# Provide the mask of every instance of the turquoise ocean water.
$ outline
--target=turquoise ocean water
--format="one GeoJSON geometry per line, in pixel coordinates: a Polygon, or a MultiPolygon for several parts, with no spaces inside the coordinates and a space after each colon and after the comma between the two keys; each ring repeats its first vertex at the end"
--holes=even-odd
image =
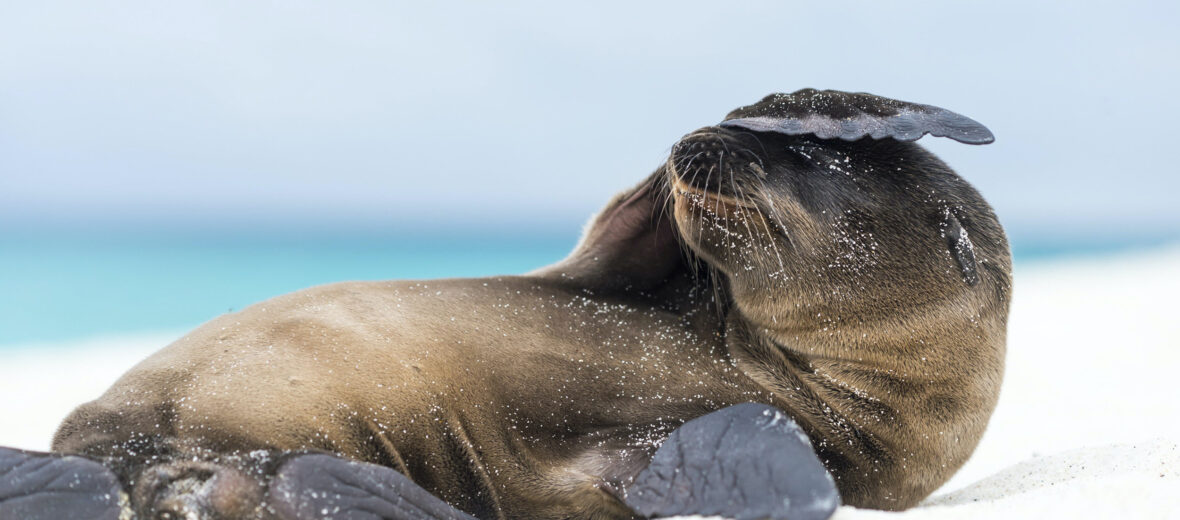
{"type": "MultiPolygon", "coordinates": [[[[516,234],[450,231],[349,234],[291,232],[118,232],[0,231],[0,347],[33,343],[54,342],[148,331],[181,331],[221,314],[277,295],[318,284],[348,280],[414,279],[522,273],[565,257],[578,238],[578,228],[516,234]]],[[[1016,263],[1108,252],[1157,245],[1161,240],[1152,238],[1087,240],[1041,238],[1013,239],[1016,263]]]]}

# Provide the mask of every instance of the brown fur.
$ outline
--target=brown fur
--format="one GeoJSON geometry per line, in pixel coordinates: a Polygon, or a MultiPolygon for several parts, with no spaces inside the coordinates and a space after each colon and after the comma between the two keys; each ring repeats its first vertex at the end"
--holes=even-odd
{"type": "MultiPolygon", "coordinates": [[[[980,437],[997,397],[1001,377],[1010,275],[1006,240],[991,211],[974,190],[919,146],[889,141],[845,143],[708,128],[685,138],[655,175],[610,201],[568,259],[528,275],[495,278],[333,284],[285,295],[211,321],[137,365],[100,398],[80,407],[60,426],[53,450],[105,457],[137,491],[149,486],[153,474],[184,471],[185,459],[254,468],[243,460],[301,450],[321,450],[393,467],[455,506],[484,518],[629,518],[616,493],[641,469],[666,434],[684,421],[733,404],[755,400],[785,409],[806,429],[848,504],[902,510],[929,494],[964,462],[980,437]],[[953,215],[969,233],[982,266],[977,283],[970,285],[947,247],[946,222],[953,215]]],[[[218,495],[236,511],[257,491],[247,485],[245,493],[218,495]]],[[[227,482],[249,473],[226,470],[227,482]]]]}

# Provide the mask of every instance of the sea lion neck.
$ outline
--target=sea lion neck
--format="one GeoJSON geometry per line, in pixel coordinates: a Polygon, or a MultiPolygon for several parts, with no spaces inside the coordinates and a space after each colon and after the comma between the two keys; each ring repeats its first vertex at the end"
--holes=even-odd
{"type": "Polygon", "coordinates": [[[523,279],[531,280],[540,286],[601,302],[657,309],[680,318],[686,327],[700,334],[711,337],[720,337],[724,332],[726,318],[733,304],[720,274],[703,265],[695,265],[690,267],[686,264],[658,284],[607,286],[588,283],[579,278],[554,276],[550,273],[524,275],[523,279]]]}

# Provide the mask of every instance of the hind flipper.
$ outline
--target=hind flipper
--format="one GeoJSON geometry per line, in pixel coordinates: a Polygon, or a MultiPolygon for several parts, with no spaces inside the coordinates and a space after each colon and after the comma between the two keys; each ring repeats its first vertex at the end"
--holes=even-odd
{"type": "Polygon", "coordinates": [[[656,452],[649,466],[639,474],[625,493],[625,503],[639,514],[649,517],[689,515],[716,516],[739,520],[758,519],[824,520],[831,516],[840,501],[833,479],[816,456],[806,436],[796,423],[779,410],[765,405],[747,403],[729,407],[687,422],[672,433],[656,452]]]}
{"type": "Polygon", "coordinates": [[[417,485],[400,473],[387,467],[344,459],[324,454],[307,454],[293,457],[281,465],[270,483],[267,499],[267,508],[283,520],[308,520],[326,518],[337,520],[475,520],[473,517],[454,508],[417,485]]]}
{"type": "Polygon", "coordinates": [[[57,520],[67,518],[81,520],[118,520],[126,507],[127,497],[115,475],[100,463],[78,456],[39,453],[0,447],[0,520],[57,520]]]}

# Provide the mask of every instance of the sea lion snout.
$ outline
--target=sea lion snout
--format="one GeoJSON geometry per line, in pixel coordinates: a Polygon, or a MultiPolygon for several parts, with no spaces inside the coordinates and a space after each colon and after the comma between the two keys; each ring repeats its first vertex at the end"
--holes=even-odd
{"type": "Polygon", "coordinates": [[[750,132],[711,126],[699,129],[685,136],[673,146],[668,163],[675,179],[695,188],[729,195],[733,193],[732,183],[752,174],[761,178],[766,178],[764,154],[760,153],[764,148],[760,139],[750,132]]]}

